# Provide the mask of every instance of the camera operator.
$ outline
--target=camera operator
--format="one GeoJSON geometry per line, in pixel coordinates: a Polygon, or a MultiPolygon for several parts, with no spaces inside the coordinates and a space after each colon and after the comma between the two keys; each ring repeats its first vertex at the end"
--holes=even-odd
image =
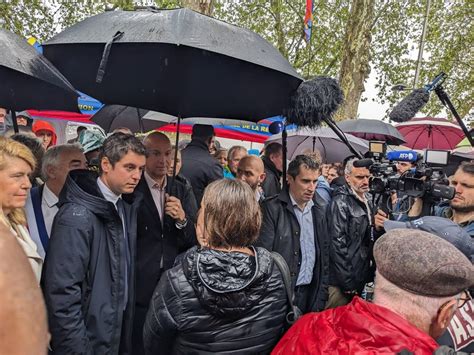
{"type": "MultiPolygon", "coordinates": [[[[465,162],[460,165],[455,173],[450,179],[450,186],[455,189],[455,193],[454,198],[449,201],[445,201],[441,203],[434,208],[434,215],[450,219],[459,225],[472,237],[474,237],[474,162],[465,162]]],[[[417,198],[410,211],[409,217],[419,217],[423,208],[423,199],[417,198]]],[[[379,210],[375,217],[375,227],[377,231],[383,231],[383,222],[389,218],[384,212],[379,210]]]]}
{"type": "Polygon", "coordinates": [[[450,180],[450,184],[455,190],[455,196],[451,201],[441,203],[435,210],[435,215],[447,218],[458,224],[472,237],[474,237],[474,162],[463,162],[458,168],[450,180]]]}
{"type": "MultiPolygon", "coordinates": [[[[409,196],[404,193],[400,191],[393,191],[391,195],[392,214],[395,220],[403,221],[408,219],[408,213],[411,207],[411,200],[409,196]]],[[[410,170],[416,168],[416,163],[408,161],[395,161],[396,167],[396,171],[399,176],[403,176],[409,174],[410,170]]],[[[381,212],[385,214],[382,210],[381,212]]]]}

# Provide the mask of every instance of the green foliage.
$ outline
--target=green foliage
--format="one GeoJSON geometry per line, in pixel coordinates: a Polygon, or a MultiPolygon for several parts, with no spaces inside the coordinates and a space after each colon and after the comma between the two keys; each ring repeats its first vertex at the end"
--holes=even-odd
{"type": "MultiPolygon", "coordinates": [[[[314,21],[312,38],[309,44],[305,42],[303,34],[303,22],[305,11],[305,0],[213,0],[213,17],[250,29],[273,43],[298,71],[306,78],[316,75],[326,75],[338,77],[342,59],[344,38],[351,2],[360,0],[314,0],[314,21]]],[[[429,19],[424,58],[420,74],[419,86],[428,82],[442,70],[449,74],[445,87],[462,117],[472,111],[474,99],[474,75],[473,71],[474,55],[472,48],[474,41],[474,2],[470,0],[431,0],[429,19]]],[[[370,66],[377,74],[378,101],[382,103],[394,103],[406,95],[391,91],[393,85],[402,83],[412,88],[425,9],[427,0],[376,0],[375,19],[372,25],[372,43],[370,51],[370,66]]],[[[160,8],[174,8],[182,5],[180,0],[135,1],[131,0],[83,0],[67,1],[11,0],[0,2],[0,26],[26,37],[33,36],[44,42],[63,29],[85,18],[112,8],[131,10],[135,6],[155,5],[160,8]]],[[[425,111],[430,115],[438,115],[442,109],[438,99],[432,98],[425,111]]]]}

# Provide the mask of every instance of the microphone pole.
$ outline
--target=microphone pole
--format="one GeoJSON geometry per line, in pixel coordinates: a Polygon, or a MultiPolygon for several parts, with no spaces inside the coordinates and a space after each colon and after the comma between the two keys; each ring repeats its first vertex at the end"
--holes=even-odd
{"type": "Polygon", "coordinates": [[[344,133],[331,118],[324,118],[324,120],[328,125],[341,140],[349,149],[354,155],[360,159],[363,159],[363,155],[354,148],[347,138],[344,133]]]}
{"type": "Polygon", "coordinates": [[[474,148],[474,142],[473,138],[467,129],[466,125],[464,123],[458,113],[451,101],[448,95],[445,91],[442,85],[438,85],[434,90],[440,100],[443,104],[445,106],[450,110],[460,126],[468,140],[472,148],[473,146],[474,148]]]}

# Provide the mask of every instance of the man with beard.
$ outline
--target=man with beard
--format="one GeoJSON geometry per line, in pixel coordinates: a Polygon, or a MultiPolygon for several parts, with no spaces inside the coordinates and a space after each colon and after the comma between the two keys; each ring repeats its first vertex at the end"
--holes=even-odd
{"type": "Polygon", "coordinates": [[[258,156],[249,155],[242,158],[239,163],[237,169],[237,179],[241,180],[249,184],[252,189],[255,193],[256,199],[258,202],[262,202],[264,198],[263,192],[261,189],[261,185],[265,178],[264,165],[262,161],[258,156]]]}
{"type": "Polygon", "coordinates": [[[436,208],[435,213],[438,216],[444,217],[449,219],[461,226],[471,237],[474,237],[474,162],[465,162],[460,165],[455,173],[450,180],[450,185],[455,188],[456,193],[453,199],[449,202],[443,203],[436,208]]]}
{"type": "Polygon", "coordinates": [[[342,185],[334,191],[329,214],[329,231],[331,242],[330,262],[329,297],[327,308],[337,307],[349,303],[356,294],[360,295],[365,285],[371,279],[370,266],[371,242],[372,225],[371,221],[373,208],[370,195],[368,194],[370,173],[366,167],[355,167],[353,162],[358,159],[352,159],[347,162],[345,170],[345,179],[348,185],[342,185]]]}

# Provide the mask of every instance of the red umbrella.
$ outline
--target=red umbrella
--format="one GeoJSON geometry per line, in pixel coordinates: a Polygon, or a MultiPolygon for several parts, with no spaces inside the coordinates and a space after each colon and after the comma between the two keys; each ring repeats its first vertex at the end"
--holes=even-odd
{"type": "Polygon", "coordinates": [[[33,119],[47,119],[71,121],[81,123],[95,124],[90,119],[93,115],[86,114],[82,114],[74,112],[62,111],[50,111],[30,110],[26,111],[31,115],[33,119]]]}
{"type": "MultiPolygon", "coordinates": [[[[237,128],[222,126],[214,126],[214,132],[217,137],[247,141],[260,143],[264,143],[269,136],[269,135],[260,134],[256,133],[242,132],[237,128]]],[[[175,133],[178,127],[174,124],[169,124],[158,128],[159,131],[170,132],[175,133]]],[[[185,124],[181,123],[179,133],[192,134],[192,124],[185,124]]]]}
{"type": "Polygon", "coordinates": [[[443,118],[423,117],[425,118],[414,118],[409,121],[397,125],[396,127],[404,137],[406,141],[405,145],[413,149],[433,149],[450,150],[454,149],[459,142],[464,138],[464,134],[461,128],[457,123],[451,122],[443,118]]]}

